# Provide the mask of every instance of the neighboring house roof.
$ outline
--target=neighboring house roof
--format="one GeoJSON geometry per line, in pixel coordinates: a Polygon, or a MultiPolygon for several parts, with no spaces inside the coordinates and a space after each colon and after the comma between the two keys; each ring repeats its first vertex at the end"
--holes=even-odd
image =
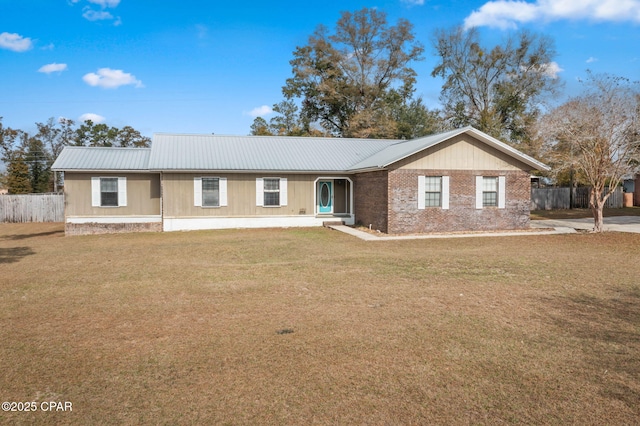
{"type": "Polygon", "coordinates": [[[99,171],[143,171],[148,169],[149,156],[151,152],[151,148],[125,148],[103,147],[85,147],[67,146],[62,151],[52,166],[52,170],[82,171],[86,170],[99,171]]]}
{"type": "Polygon", "coordinates": [[[54,170],[95,170],[188,171],[272,171],[295,172],[353,172],[383,169],[398,161],[464,133],[469,135],[535,169],[549,170],[548,166],[482,132],[470,127],[407,141],[395,140],[261,136],[233,136],[170,134],[162,133],[153,135],[152,148],[108,148],[66,147],[52,166],[54,170]]]}
{"type": "Polygon", "coordinates": [[[155,134],[153,140],[153,146],[148,169],[161,171],[182,170],[188,171],[211,170],[238,171],[291,171],[300,172],[323,171],[348,171],[351,165],[367,158],[384,148],[399,141],[394,140],[293,137],[269,136],[231,136],[209,135],[155,134]]]}

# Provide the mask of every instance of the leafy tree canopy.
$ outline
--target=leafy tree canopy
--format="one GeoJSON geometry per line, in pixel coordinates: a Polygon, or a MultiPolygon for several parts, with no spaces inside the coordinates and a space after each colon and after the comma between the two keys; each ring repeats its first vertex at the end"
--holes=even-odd
{"type": "Polygon", "coordinates": [[[151,140],[143,135],[128,125],[120,129],[102,124],[95,124],[90,121],[86,121],[79,126],[72,120],[66,119],[55,120],[51,117],[45,123],[36,123],[37,133],[33,134],[3,126],[0,116],[0,158],[7,167],[5,183],[10,193],[48,192],[56,189],[58,182],[54,182],[51,166],[64,147],[69,145],[86,146],[149,147],[151,140]]]}
{"type": "MultiPolygon", "coordinates": [[[[309,38],[307,45],[296,48],[291,64],[293,76],[287,80],[283,90],[286,100],[274,107],[274,111],[280,114],[267,125],[268,132],[276,134],[324,134],[341,137],[396,137],[400,133],[398,120],[403,115],[394,109],[400,106],[412,108],[411,99],[417,74],[411,67],[411,63],[422,59],[423,47],[415,38],[412,23],[402,18],[393,26],[388,24],[385,12],[365,8],[355,12],[342,12],[333,32],[320,25],[309,38]],[[300,100],[300,112],[294,111],[294,99],[300,100]],[[322,130],[314,129],[312,125],[318,123],[322,130]]],[[[259,124],[252,132],[264,130],[259,124]]],[[[412,106],[425,108],[420,102],[412,106]]]]}

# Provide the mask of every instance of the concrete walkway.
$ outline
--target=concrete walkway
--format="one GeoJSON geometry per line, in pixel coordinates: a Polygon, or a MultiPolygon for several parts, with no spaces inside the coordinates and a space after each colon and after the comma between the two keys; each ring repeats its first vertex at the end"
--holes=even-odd
{"type": "MultiPolygon", "coordinates": [[[[379,241],[425,239],[462,238],[487,237],[523,236],[569,234],[576,233],[576,230],[593,230],[593,218],[586,218],[584,219],[540,220],[532,220],[530,227],[536,230],[493,232],[461,233],[439,234],[425,234],[409,235],[389,236],[384,234],[376,235],[347,226],[343,225],[331,225],[329,228],[348,234],[366,241],[379,241]]],[[[605,218],[605,231],[640,233],[640,216],[622,216],[605,218]]]]}
{"type": "Polygon", "coordinates": [[[547,235],[566,234],[577,233],[574,229],[567,227],[559,227],[545,230],[535,231],[516,231],[494,232],[461,233],[439,234],[427,234],[401,235],[389,236],[381,233],[380,236],[363,231],[344,225],[330,225],[329,228],[348,234],[366,241],[379,241],[402,240],[425,239],[465,238],[480,237],[494,237],[517,236],[547,235]]]}
{"type": "MultiPolygon", "coordinates": [[[[569,227],[574,229],[591,231],[593,229],[594,223],[593,218],[585,218],[581,219],[570,219],[554,220],[550,219],[546,220],[531,220],[531,228],[551,228],[559,226],[569,227]]],[[[640,233],[640,216],[622,216],[618,217],[604,217],[604,227],[605,231],[625,232],[634,233],[640,233]]]]}

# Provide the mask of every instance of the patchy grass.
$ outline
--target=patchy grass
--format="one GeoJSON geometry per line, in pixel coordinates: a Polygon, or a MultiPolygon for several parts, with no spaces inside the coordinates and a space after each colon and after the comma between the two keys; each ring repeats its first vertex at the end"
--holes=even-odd
{"type": "MultiPolygon", "coordinates": [[[[560,210],[540,210],[532,211],[530,216],[532,220],[551,219],[566,219],[589,218],[594,218],[590,209],[562,209],[560,210]]],[[[618,208],[620,209],[607,208],[603,210],[604,217],[627,216],[640,216],[640,207],[629,207],[627,208],[618,208]]]]}
{"type": "Polygon", "coordinates": [[[71,401],[73,412],[0,413],[1,422],[33,424],[635,424],[640,416],[640,264],[637,260],[640,235],[611,233],[440,240],[420,240],[368,243],[328,229],[294,229],[142,234],[63,237],[61,224],[0,224],[0,357],[3,367],[0,383],[1,401],[71,401]]]}

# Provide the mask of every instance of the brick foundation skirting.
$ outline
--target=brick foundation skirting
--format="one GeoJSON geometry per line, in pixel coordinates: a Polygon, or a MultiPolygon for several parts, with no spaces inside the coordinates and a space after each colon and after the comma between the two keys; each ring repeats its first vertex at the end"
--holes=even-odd
{"type": "Polygon", "coordinates": [[[152,223],[114,223],[110,224],[100,223],[83,223],[79,224],[75,223],[65,223],[65,235],[71,236],[82,235],[105,234],[120,233],[143,232],[162,232],[162,222],[154,222],[152,223]]]}

